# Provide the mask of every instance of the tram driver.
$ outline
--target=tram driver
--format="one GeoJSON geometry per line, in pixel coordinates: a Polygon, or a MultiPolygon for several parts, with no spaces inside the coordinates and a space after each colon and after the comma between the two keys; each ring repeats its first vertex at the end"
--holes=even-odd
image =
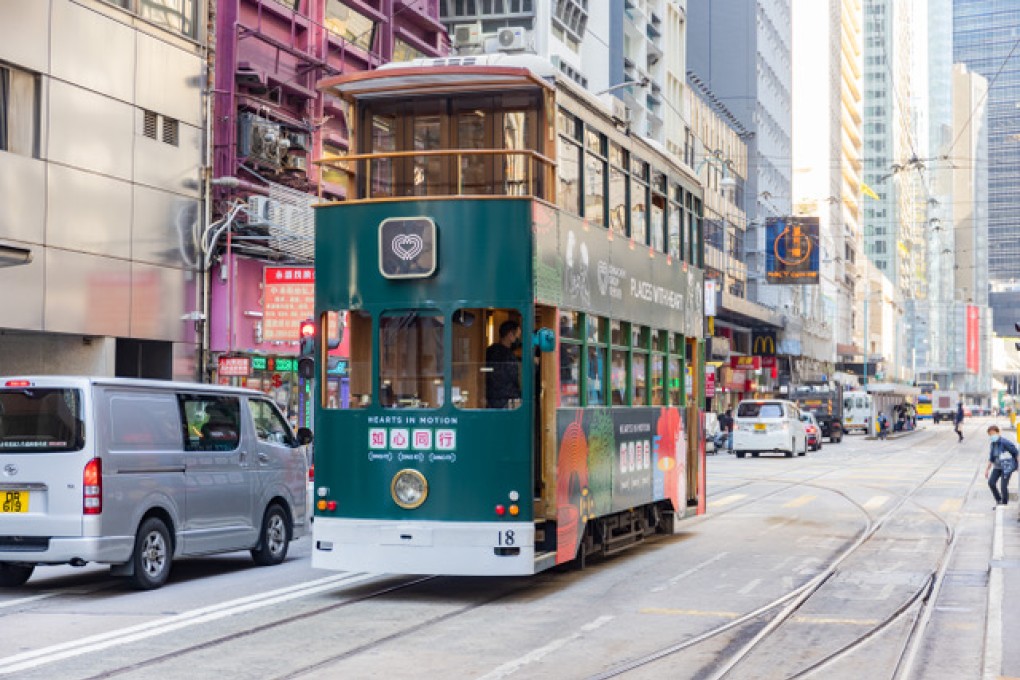
{"type": "Polygon", "coordinates": [[[520,370],[520,362],[514,351],[520,345],[522,330],[519,321],[508,320],[499,325],[499,339],[487,348],[485,357],[486,367],[486,406],[491,409],[513,408],[517,406],[521,397],[520,370]]]}

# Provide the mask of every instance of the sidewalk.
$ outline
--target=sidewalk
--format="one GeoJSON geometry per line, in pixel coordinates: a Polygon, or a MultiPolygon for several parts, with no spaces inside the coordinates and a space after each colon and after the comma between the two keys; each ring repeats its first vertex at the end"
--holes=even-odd
{"type": "MultiPolygon", "coordinates": [[[[923,431],[927,429],[927,425],[923,424],[919,424],[912,430],[893,432],[889,432],[886,436],[886,440],[893,440],[912,435],[923,431]]],[[[869,434],[865,436],[866,440],[879,440],[878,436],[874,434],[869,434]]]]}
{"type": "Polygon", "coordinates": [[[999,678],[1020,678],[1020,649],[1016,643],[1020,630],[1020,522],[1014,502],[1016,494],[1011,492],[1011,505],[995,510],[991,558],[989,564],[988,601],[986,628],[984,678],[991,680],[999,678]]]}

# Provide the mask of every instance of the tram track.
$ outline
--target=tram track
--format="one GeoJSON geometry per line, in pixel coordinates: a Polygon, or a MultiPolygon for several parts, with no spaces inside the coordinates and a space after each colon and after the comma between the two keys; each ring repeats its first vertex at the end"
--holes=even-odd
{"type": "MultiPolygon", "coordinates": [[[[921,640],[956,545],[956,530],[945,519],[930,509],[916,502],[915,496],[938,474],[958,456],[954,451],[946,455],[933,470],[878,519],[873,521],[867,509],[840,491],[814,482],[836,471],[830,470],[806,480],[774,480],[784,486],[775,491],[758,496],[745,503],[715,514],[716,517],[756,503],[787,489],[802,486],[824,489],[844,496],[868,517],[867,527],[820,572],[803,585],[726,623],[618,665],[594,676],[590,680],[615,678],[662,661],[674,655],[757,621],[779,608],[784,607],[744,645],[707,676],[713,680],[725,679],[766,640],[780,629],[838,572],[841,565],[865,546],[881,528],[909,503],[931,515],[941,524],[946,533],[945,544],[925,582],[882,620],[840,648],[787,677],[807,678],[852,653],[912,610],[920,599],[922,606],[911,625],[911,631],[899,654],[894,679],[908,678],[919,652],[921,640]]],[[[977,478],[976,470],[967,487],[968,496],[977,478]]],[[[747,484],[768,480],[755,479],[747,484]]],[[[874,488],[867,485],[857,485],[862,488],[874,488]]]]}

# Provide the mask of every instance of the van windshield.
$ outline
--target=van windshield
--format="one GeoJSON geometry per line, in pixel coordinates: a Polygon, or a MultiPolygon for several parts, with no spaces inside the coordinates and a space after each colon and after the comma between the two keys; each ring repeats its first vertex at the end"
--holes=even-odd
{"type": "Polygon", "coordinates": [[[747,402],[739,404],[738,409],[737,417],[742,418],[783,418],[782,404],[772,403],[747,402]]]}
{"type": "Polygon", "coordinates": [[[22,387],[0,389],[0,452],[45,452],[81,450],[84,436],[82,421],[80,391],[73,389],[22,387]]]}

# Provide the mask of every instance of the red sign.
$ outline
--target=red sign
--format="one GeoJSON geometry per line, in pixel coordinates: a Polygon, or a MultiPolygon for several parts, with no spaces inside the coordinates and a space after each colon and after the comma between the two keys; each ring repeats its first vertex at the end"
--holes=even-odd
{"type": "Polygon", "coordinates": [[[314,270],[310,267],[264,267],[263,312],[263,341],[296,341],[300,339],[300,331],[302,322],[314,316],[314,270]]]}
{"type": "Polygon", "coordinates": [[[739,392],[743,392],[747,381],[747,375],[745,371],[741,370],[734,370],[729,372],[728,379],[726,383],[726,388],[728,391],[739,392]]]}
{"type": "Polygon", "coordinates": [[[969,304],[966,308],[966,364],[968,372],[972,374],[978,374],[980,366],[980,350],[979,311],[978,307],[969,304]]]}
{"type": "Polygon", "coordinates": [[[738,368],[746,370],[759,370],[762,366],[762,361],[763,357],[759,356],[730,356],[730,367],[736,369],[738,368]]]}
{"type": "Polygon", "coordinates": [[[250,357],[226,357],[222,356],[218,358],[218,373],[220,377],[248,377],[251,373],[251,361],[250,357]]]}
{"type": "Polygon", "coordinates": [[[773,369],[777,367],[777,358],[774,354],[770,356],[765,356],[761,357],[761,367],[764,368],[773,369]]]}
{"type": "Polygon", "coordinates": [[[715,395],[716,376],[714,371],[710,371],[706,373],[705,380],[705,397],[707,398],[716,396],[715,395]]]}

